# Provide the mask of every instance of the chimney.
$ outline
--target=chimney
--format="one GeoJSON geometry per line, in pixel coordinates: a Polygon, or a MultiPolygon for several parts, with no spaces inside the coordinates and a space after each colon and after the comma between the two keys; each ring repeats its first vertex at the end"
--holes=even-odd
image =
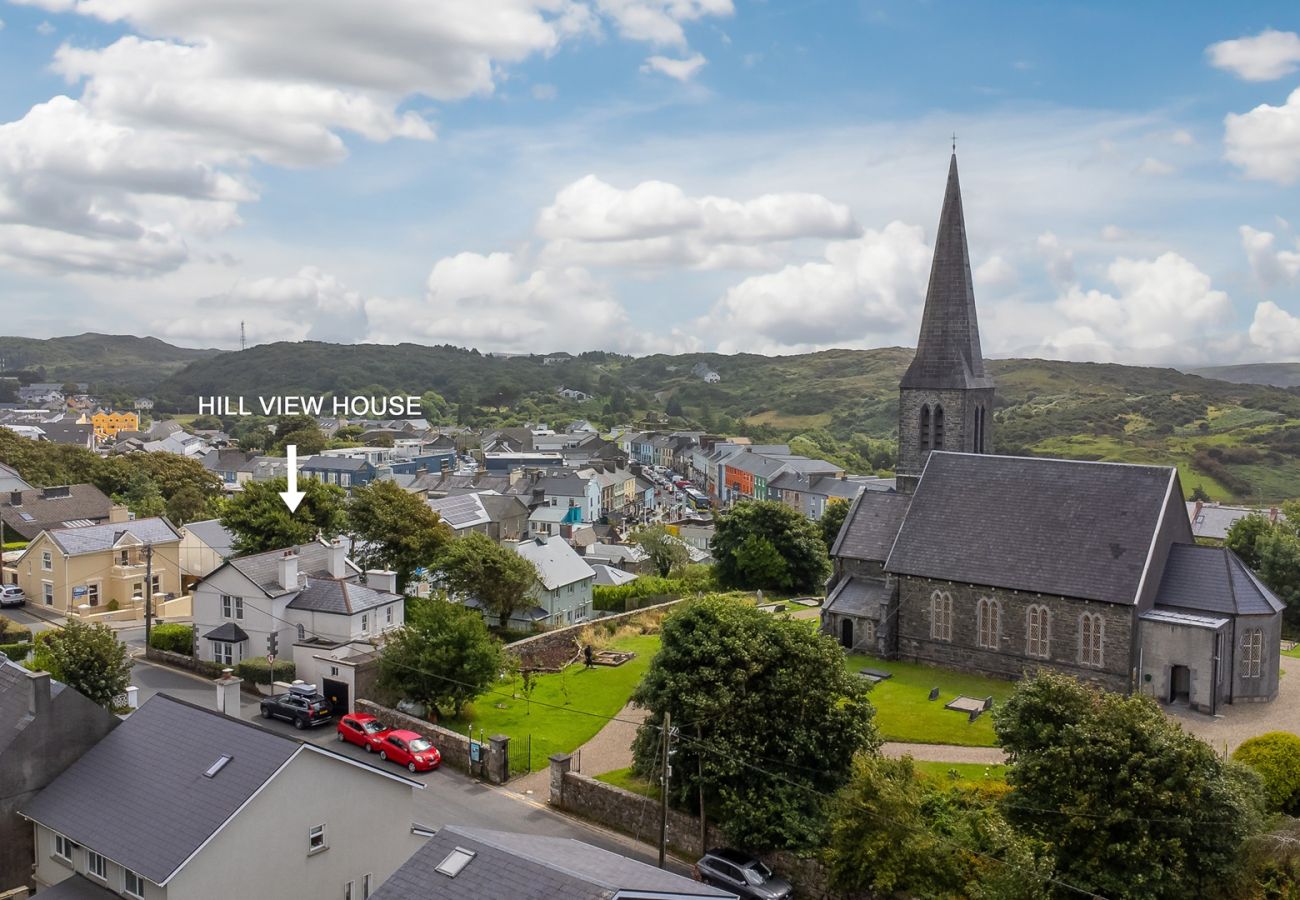
{"type": "Polygon", "coordinates": [[[397,577],[395,572],[390,570],[367,570],[365,573],[367,586],[374,590],[390,593],[397,593],[397,577]]]}
{"type": "Polygon", "coordinates": [[[279,562],[279,583],[282,588],[289,591],[295,591],[299,589],[298,567],[298,556],[294,550],[285,550],[279,562]]]}
{"type": "Polygon", "coordinates": [[[119,523],[129,521],[130,512],[128,506],[116,504],[110,507],[108,523],[119,523]]]}
{"type": "Polygon", "coordinates": [[[51,675],[47,672],[28,672],[27,676],[29,680],[29,713],[33,718],[38,718],[48,712],[51,700],[51,675]]]}
{"type": "Polygon", "coordinates": [[[22,491],[18,490],[14,490],[10,492],[10,506],[22,506],[22,491]]]}
{"type": "Polygon", "coordinates": [[[233,670],[229,668],[223,668],[221,677],[214,681],[217,693],[216,706],[217,711],[237,719],[241,718],[240,713],[240,686],[242,679],[233,675],[233,670]]]}
{"type": "Polygon", "coordinates": [[[342,536],[335,538],[329,546],[328,555],[328,567],[331,578],[340,579],[347,577],[346,555],[342,536]]]}
{"type": "Polygon", "coordinates": [[[1203,501],[1197,500],[1194,505],[1191,518],[1194,524],[1201,513],[1203,508],[1203,501]]]}

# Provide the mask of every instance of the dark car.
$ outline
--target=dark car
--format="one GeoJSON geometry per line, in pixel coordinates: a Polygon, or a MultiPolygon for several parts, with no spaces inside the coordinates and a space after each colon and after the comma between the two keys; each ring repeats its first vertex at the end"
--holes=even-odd
{"type": "Polygon", "coordinates": [[[708,851],[694,866],[694,876],[705,884],[734,892],[743,900],[785,900],[792,895],[792,886],[787,882],[776,877],[763,862],[747,854],[736,850],[723,848],[708,851]]]}
{"type": "Polygon", "coordinates": [[[302,729],[328,723],[332,720],[333,710],[329,700],[317,691],[315,685],[292,685],[288,692],[262,700],[260,705],[262,718],[279,718],[291,722],[295,728],[302,729]]]}

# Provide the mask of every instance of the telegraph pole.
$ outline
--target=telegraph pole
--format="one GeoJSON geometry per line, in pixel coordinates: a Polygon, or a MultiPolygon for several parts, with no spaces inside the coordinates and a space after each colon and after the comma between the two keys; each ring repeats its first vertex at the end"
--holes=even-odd
{"type": "Polygon", "coordinates": [[[707,838],[707,822],[705,808],[704,777],[702,731],[701,726],[697,723],[697,749],[700,831],[700,854],[708,853],[707,838]]]}
{"type": "Polygon", "coordinates": [[[152,565],[153,549],[151,544],[145,544],[146,569],[145,592],[145,611],[146,655],[151,643],[152,609],[152,565]]]}
{"type": "Polygon", "coordinates": [[[665,868],[667,820],[668,816],[668,792],[670,777],[670,741],[671,719],[670,713],[665,710],[662,733],[662,764],[661,807],[660,837],[659,841],[658,868],[665,868]]]}

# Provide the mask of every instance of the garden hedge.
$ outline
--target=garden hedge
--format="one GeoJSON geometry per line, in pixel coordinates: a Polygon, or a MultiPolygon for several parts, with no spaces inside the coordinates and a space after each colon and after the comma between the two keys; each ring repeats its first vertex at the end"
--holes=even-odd
{"type": "Polygon", "coordinates": [[[193,638],[194,630],[193,626],[176,623],[164,623],[153,626],[151,630],[150,646],[157,649],[189,656],[193,655],[193,638]]]}
{"type": "MultiPolygon", "coordinates": [[[[272,673],[266,657],[252,657],[240,661],[235,668],[235,674],[247,681],[255,683],[268,685],[272,683],[272,673]]],[[[295,667],[292,661],[277,659],[274,666],[274,681],[292,681],[295,677],[295,667]]]]}

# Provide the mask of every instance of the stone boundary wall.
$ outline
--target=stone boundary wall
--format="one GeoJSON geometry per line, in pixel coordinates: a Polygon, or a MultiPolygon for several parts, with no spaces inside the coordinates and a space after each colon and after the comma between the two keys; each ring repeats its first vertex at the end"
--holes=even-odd
{"type": "Polygon", "coordinates": [[[471,766],[469,738],[465,735],[363,699],[355,701],[355,711],[375,716],[386,727],[413,731],[430,740],[440,752],[443,766],[450,767],[473,777],[483,777],[490,782],[500,784],[509,780],[508,751],[509,738],[502,736],[492,736],[482,749],[487,761],[477,766],[471,766]]]}
{"type": "Polygon", "coordinates": [[[680,598],[632,611],[594,619],[552,630],[505,645],[503,650],[524,662],[535,655],[544,657],[559,648],[572,647],[575,659],[581,649],[576,639],[583,629],[593,625],[611,623],[617,625],[648,612],[668,609],[688,598],[680,598]]]}

